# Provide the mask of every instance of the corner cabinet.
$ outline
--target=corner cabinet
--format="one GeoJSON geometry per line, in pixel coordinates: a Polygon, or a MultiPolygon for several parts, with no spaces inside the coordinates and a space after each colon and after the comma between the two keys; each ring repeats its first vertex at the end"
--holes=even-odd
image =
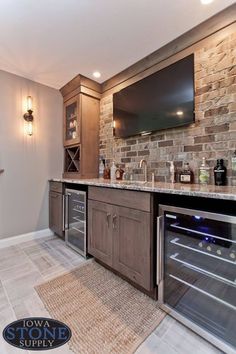
{"type": "Polygon", "coordinates": [[[89,193],[88,210],[89,214],[88,231],[88,249],[89,253],[102,262],[139,286],[148,291],[152,291],[154,287],[153,266],[153,256],[152,252],[153,246],[153,232],[152,227],[153,223],[152,204],[152,197],[150,193],[139,192],[120,190],[114,190],[107,188],[89,187],[89,193]]]}
{"type": "Polygon", "coordinates": [[[63,136],[64,148],[64,170],[63,177],[75,179],[78,178],[93,178],[98,177],[99,153],[99,121],[101,89],[99,84],[81,75],[79,75],[71,81],[60,90],[63,96],[64,104],[63,136]]]}

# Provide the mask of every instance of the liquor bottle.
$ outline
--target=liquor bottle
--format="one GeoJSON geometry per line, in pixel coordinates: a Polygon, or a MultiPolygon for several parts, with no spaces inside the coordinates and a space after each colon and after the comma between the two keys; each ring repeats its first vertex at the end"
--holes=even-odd
{"type": "Polygon", "coordinates": [[[115,174],[116,178],[116,180],[122,180],[124,172],[124,170],[120,167],[119,166],[116,170],[115,174]]]}
{"type": "Polygon", "coordinates": [[[103,178],[104,174],[104,170],[105,168],[104,163],[102,158],[100,159],[99,170],[99,178],[103,178]]]}
{"type": "Polygon", "coordinates": [[[176,181],[176,175],[175,166],[173,161],[170,161],[170,170],[169,168],[170,174],[170,181],[171,183],[175,183],[176,181]]]}
{"type": "Polygon", "coordinates": [[[104,171],[103,178],[106,179],[110,179],[110,169],[108,164],[107,163],[104,169],[104,171]]]}
{"type": "Polygon", "coordinates": [[[181,183],[184,183],[189,184],[193,183],[193,178],[194,176],[192,171],[189,166],[189,163],[185,162],[184,164],[184,168],[183,169],[180,173],[179,179],[181,183]]]}
{"type": "Polygon", "coordinates": [[[111,181],[114,181],[116,178],[116,169],[117,169],[114,161],[113,160],[111,167],[110,173],[110,177],[111,181]]]}
{"type": "Polygon", "coordinates": [[[208,165],[206,164],[206,160],[204,156],[202,159],[202,163],[199,169],[199,183],[202,184],[209,184],[210,182],[210,169],[208,165]]]}
{"type": "Polygon", "coordinates": [[[218,158],[216,168],[215,166],[214,171],[215,185],[222,186],[226,185],[226,180],[227,170],[225,166],[224,165],[224,161],[223,159],[219,159],[218,158]]]}
{"type": "Polygon", "coordinates": [[[232,157],[231,161],[232,165],[232,185],[235,186],[236,186],[236,150],[235,150],[232,157]]]}

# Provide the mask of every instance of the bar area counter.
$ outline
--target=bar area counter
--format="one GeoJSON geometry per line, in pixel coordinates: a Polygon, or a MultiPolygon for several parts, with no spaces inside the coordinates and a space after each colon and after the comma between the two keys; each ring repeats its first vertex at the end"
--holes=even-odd
{"type": "Polygon", "coordinates": [[[209,198],[236,201],[236,186],[222,186],[208,185],[192,184],[170,183],[159,182],[151,183],[153,182],[133,181],[113,181],[102,179],[59,179],[55,178],[50,181],[58,182],[76,184],[82,185],[102,187],[111,188],[132,190],[148,192],[159,193],[173,194],[187,196],[192,196],[209,198]]]}

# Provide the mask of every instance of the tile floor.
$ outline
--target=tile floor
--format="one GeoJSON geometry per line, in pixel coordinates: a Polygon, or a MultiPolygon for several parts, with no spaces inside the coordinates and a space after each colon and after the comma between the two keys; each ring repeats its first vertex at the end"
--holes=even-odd
{"type": "MultiPolygon", "coordinates": [[[[48,237],[40,240],[27,242],[17,245],[5,248],[0,250],[0,333],[8,323],[20,318],[32,316],[41,316],[50,317],[35,290],[33,286],[64,273],[85,261],[83,258],[72,250],[66,247],[63,241],[56,237],[48,237]]],[[[138,349],[135,354],[199,354],[208,354],[219,353],[221,352],[198,336],[170,317],[168,315],[156,329],[138,349]]],[[[0,354],[17,354],[34,353],[33,351],[29,352],[15,348],[6,343],[0,335],[0,354]]],[[[73,354],[69,349],[67,345],[55,350],[40,351],[40,353],[55,354],[73,354]]]]}

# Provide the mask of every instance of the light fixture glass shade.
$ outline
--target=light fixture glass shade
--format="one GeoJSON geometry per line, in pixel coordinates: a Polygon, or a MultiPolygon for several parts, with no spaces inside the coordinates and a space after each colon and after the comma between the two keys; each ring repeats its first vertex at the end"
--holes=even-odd
{"type": "Polygon", "coordinates": [[[29,121],[25,122],[25,132],[27,135],[32,136],[33,134],[33,123],[32,121],[29,121]]]}
{"type": "Polygon", "coordinates": [[[33,108],[33,101],[32,96],[27,96],[27,111],[31,110],[32,112],[33,108]]]}

